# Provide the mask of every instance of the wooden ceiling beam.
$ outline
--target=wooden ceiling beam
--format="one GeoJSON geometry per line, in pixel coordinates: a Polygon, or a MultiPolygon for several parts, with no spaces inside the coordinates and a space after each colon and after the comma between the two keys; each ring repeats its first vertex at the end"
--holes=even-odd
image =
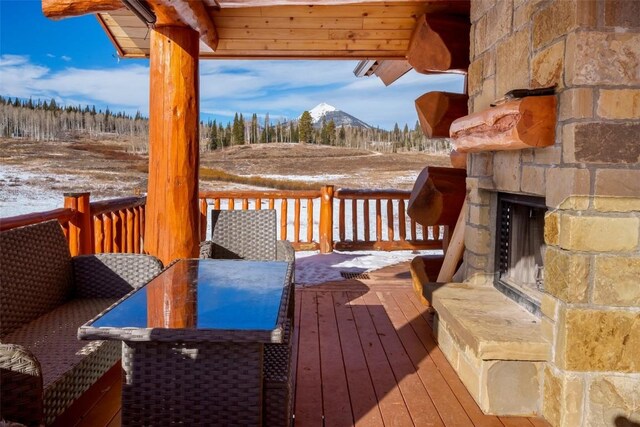
{"type": "Polygon", "coordinates": [[[434,72],[454,71],[466,72],[469,66],[470,24],[468,16],[438,14],[434,15],[425,14],[418,19],[407,54],[407,59],[416,71],[428,74],[434,72]]]}
{"type": "Polygon", "coordinates": [[[213,21],[208,12],[206,4],[199,0],[149,0],[148,2],[157,18],[156,25],[166,26],[183,25],[187,26],[198,32],[202,41],[214,51],[217,49],[219,38],[213,21]]]}
{"type": "Polygon", "coordinates": [[[56,19],[110,11],[117,10],[125,7],[120,0],[42,0],[42,12],[47,18],[56,19]]]}

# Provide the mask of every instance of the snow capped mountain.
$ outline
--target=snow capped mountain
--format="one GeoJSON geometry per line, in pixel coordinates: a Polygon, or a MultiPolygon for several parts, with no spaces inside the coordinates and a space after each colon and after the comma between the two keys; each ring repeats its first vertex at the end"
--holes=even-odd
{"type": "Polygon", "coordinates": [[[314,124],[315,123],[321,120],[323,116],[330,112],[338,111],[336,108],[326,103],[322,102],[315,107],[309,111],[314,124]]]}
{"type": "Polygon", "coordinates": [[[357,118],[330,105],[322,102],[309,111],[312,118],[313,125],[317,128],[321,127],[323,118],[327,122],[333,120],[337,128],[338,127],[342,126],[349,127],[373,128],[371,126],[357,118]]]}

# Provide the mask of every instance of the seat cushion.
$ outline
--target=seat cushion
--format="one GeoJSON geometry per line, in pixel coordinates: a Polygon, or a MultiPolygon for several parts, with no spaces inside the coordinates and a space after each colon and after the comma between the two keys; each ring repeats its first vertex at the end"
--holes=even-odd
{"type": "Polygon", "coordinates": [[[101,298],[99,299],[78,299],[68,302],[11,333],[3,339],[4,342],[21,345],[28,348],[40,362],[43,376],[45,421],[49,423],[76,399],[110,368],[117,362],[121,355],[121,343],[114,341],[81,341],[77,339],[77,331],[80,326],[98,314],[117,300],[101,298]]]}

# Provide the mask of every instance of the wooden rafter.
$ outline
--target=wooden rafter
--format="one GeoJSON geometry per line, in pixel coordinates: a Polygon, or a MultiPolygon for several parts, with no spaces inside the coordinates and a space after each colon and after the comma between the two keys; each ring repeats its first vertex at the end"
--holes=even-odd
{"type": "Polygon", "coordinates": [[[386,86],[390,85],[405,74],[412,69],[411,65],[405,60],[382,60],[379,64],[374,71],[374,74],[379,77],[386,86]]]}

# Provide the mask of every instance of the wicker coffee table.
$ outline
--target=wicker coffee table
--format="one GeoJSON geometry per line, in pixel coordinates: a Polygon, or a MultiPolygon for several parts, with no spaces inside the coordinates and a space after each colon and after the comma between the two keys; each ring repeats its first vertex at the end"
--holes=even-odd
{"type": "Polygon", "coordinates": [[[79,329],[78,335],[81,339],[119,340],[123,342],[122,364],[124,372],[122,399],[122,422],[124,426],[180,424],[189,425],[262,425],[262,391],[264,344],[283,342],[290,290],[292,265],[286,262],[230,260],[192,259],[178,261],[146,285],[128,295],[79,329]]]}

